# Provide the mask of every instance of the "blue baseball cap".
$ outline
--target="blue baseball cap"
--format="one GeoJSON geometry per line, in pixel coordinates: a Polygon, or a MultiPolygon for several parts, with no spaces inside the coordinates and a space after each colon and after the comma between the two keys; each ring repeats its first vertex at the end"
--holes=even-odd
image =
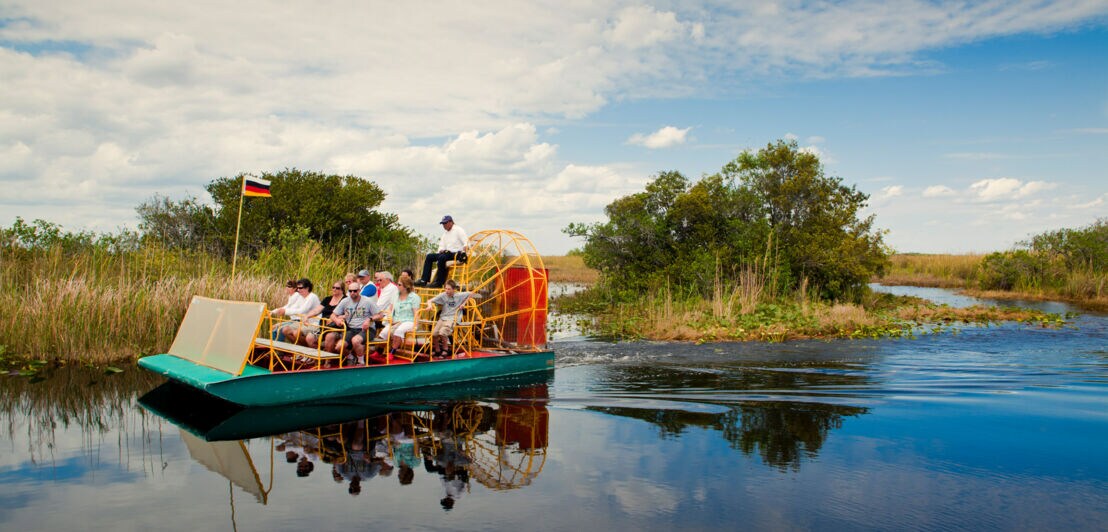
{"type": "Polygon", "coordinates": [[[449,222],[453,222],[453,219],[451,215],[445,215],[439,223],[444,224],[449,222]]]}

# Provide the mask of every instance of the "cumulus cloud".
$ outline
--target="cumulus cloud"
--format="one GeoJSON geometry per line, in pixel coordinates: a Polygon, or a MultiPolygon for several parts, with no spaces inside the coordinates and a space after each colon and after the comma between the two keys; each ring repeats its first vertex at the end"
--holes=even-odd
{"type": "MultiPolygon", "coordinates": [[[[966,3],[950,5],[919,0],[898,3],[896,9],[875,8],[869,0],[849,0],[832,5],[722,4],[717,2],[633,5],[617,0],[578,3],[472,2],[463,4],[397,3],[351,3],[334,10],[272,1],[157,3],[117,0],[53,2],[8,0],[0,33],[0,184],[10,193],[0,203],[5,214],[51,217],[74,228],[110,229],[133,220],[133,206],[154,194],[203,195],[203,185],[215,177],[292,167],[358,174],[379,181],[390,192],[389,205],[418,215],[461,196],[474,205],[496,205],[505,213],[547,230],[550,209],[594,218],[603,204],[642,181],[628,163],[581,163],[560,159],[558,147],[537,132],[590,115],[615,101],[681,96],[719,90],[770,74],[810,78],[883,75],[937,68],[920,58],[928,50],[1005,35],[1060,29],[1107,13],[1102,2],[1063,1],[1005,5],[966,3]]],[[[689,142],[689,128],[668,127],[627,141],[659,149],[689,142]]],[[[1048,184],[1031,181],[1011,192],[1004,183],[984,185],[973,191],[981,197],[1039,193],[1048,184]]],[[[823,139],[809,136],[805,149],[832,163],[817,147],[823,139]]]]}
{"type": "Polygon", "coordinates": [[[879,193],[875,195],[875,199],[887,199],[904,195],[904,187],[900,185],[890,185],[882,188],[879,193]]]}
{"type": "Polygon", "coordinates": [[[978,200],[987,201],[1006,199],[1025,198],[1055,187],[1056,185],[1040,181],[1033,181],[1025,183],[1017,179],[1011,178],[998,178],[994,179],[984,179],[971,184],[969,188],[970,193],[978,200]]]}
{"type": "Polygon", "coordinates": [[[927,198],[956,196],[956,192],[952,189],[943,185],[936,185],[934,186],[929,186],[924,189],[922,196],[927,198]]]}
{"type": "Polygon", "coordinates": [[[1098,197],[1091,201],[1086,202],[1077,204],[1073,206],[1076,209],[1089,209],[1102,206],[1106,203],[1106,198],[1108,198],[1108,194],[1098,197]]]}
{"type": "Polygon", "coordinates": [[[656,149],[667,148],[686,143],[687,135],[691,128],[679,129],[673,126],[666,126],[648,135],[640,134],[633,134],[625,143],[635,145],[640,145],[652,149],[656,149]]]}

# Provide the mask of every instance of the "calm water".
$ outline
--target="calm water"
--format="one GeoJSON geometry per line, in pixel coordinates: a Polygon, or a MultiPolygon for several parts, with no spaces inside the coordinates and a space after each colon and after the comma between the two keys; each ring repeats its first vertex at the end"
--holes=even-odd
{"type": "MultiPolygon", "coordinates": [[[[387,529],[597,530],[614,529],[1002,529],[1105,530],[1108,526],[1108,316],[1083,314],[1059,330],[1004,325],[902,340],[695,345],[644,342],[607,344],[565,334],[554,344],[559,355],[553,375],[356,401],[335,407],[236,411],[169,388],[137,369],[110,376],[71,367],[36,382],[20,377],[0,377],[0,526],[3,530],[146,529],[280,530],[387,529]]],[[[969,303],[945,291],[923,293],[952,305],[969,303]]]]}

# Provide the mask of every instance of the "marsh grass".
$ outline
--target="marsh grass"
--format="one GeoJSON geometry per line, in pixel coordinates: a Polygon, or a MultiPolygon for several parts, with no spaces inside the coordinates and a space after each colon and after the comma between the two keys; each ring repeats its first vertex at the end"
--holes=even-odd
{"type": "Polygon", "coordinates": [[[606,292],[602,287],[565,297],[555,302],[560,311],[591,314],[593,321],[585,324],[591,333],[609,337],[680,341],[780,341],[814,338],[867,338],[912,336],[922,331],[937,332],[958,324],[985,324],[1004,321],[1025,321],[1050,326],[1058,326],[1063,322],[1056,316],[1032,310],[979,307],[960,309],[934,305],[917,298],[871,293],[860,303],[828,302],[815,299],[808,290],[799,290],[786,296],[773,296],[766,291],[767,279],[752,271],[748,281],[727,287],[717,280],[709,297],[680,293],[667,285],[655,292],[641,294],[632,300],[606,306],[603,302],[616,300],[620,295],[606,292]]]}
{"type": "Polygon", "coordinates": [[[1108,272],[1087,268],[1065,269],[1054,271],[1049,277],[1022,272],[1016,276],[1010,288],[1005,290],[983,289],[983,277],[990,275],[985,270],[985,254],[949,255],[899,254],[890,257],[890,267],[885,276],[873,280],[888,285],[905,285],[960,289],[967,295],[997,299],[1058,300],[1065,301],[1093,310],[1108,310],[1108,272]]]}
{"type": "Polygon", "coordinates": [[[151,247],[124,253],[111,253],[94,247],[74,254],[58,248],[31,250],[8,246],[0,249],[0,308],[0,343],[10,359],[100,363],[126,361],[167,350],[193,295],[215,298],[265,302],[270,308],[284,303],[283,283],[288,278],[309,277],[320,287],[342,277],[345,268],[337,258],[325,256],[314,243],[290,250],[278,250],[254,259],[240,260],[240,272],[232,282],[228,263],[203,253],[173,252],[151,247]]]}
{"type": "Polygon", "coordinates": [[[543,256],[543,263],[549,271],[549,282],[589,284],[596,283],[599,277],[599,272],[586,266],[582,257],[575,255],[568,255],[564,256],[543,256]]]}
{"type": "Polygon", "coordinates": [[[885,275],[876,280],[884,284],[921,286],[945,288],[962,288],[973,282],[984,255],[974,254],[953,255],[897,254],[890,257],[890,265],[885,275]]]}

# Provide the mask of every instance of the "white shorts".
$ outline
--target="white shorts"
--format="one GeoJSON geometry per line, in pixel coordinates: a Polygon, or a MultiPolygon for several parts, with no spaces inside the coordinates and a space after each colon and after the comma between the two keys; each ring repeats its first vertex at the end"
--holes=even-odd
{"type": "Polygon", "coordinates": [[[414,322],[410,321],[405,321],[399,323],[394,326],[392,331],[392,335],[403,338],[404,336],[414,328],[414,322]]]}

